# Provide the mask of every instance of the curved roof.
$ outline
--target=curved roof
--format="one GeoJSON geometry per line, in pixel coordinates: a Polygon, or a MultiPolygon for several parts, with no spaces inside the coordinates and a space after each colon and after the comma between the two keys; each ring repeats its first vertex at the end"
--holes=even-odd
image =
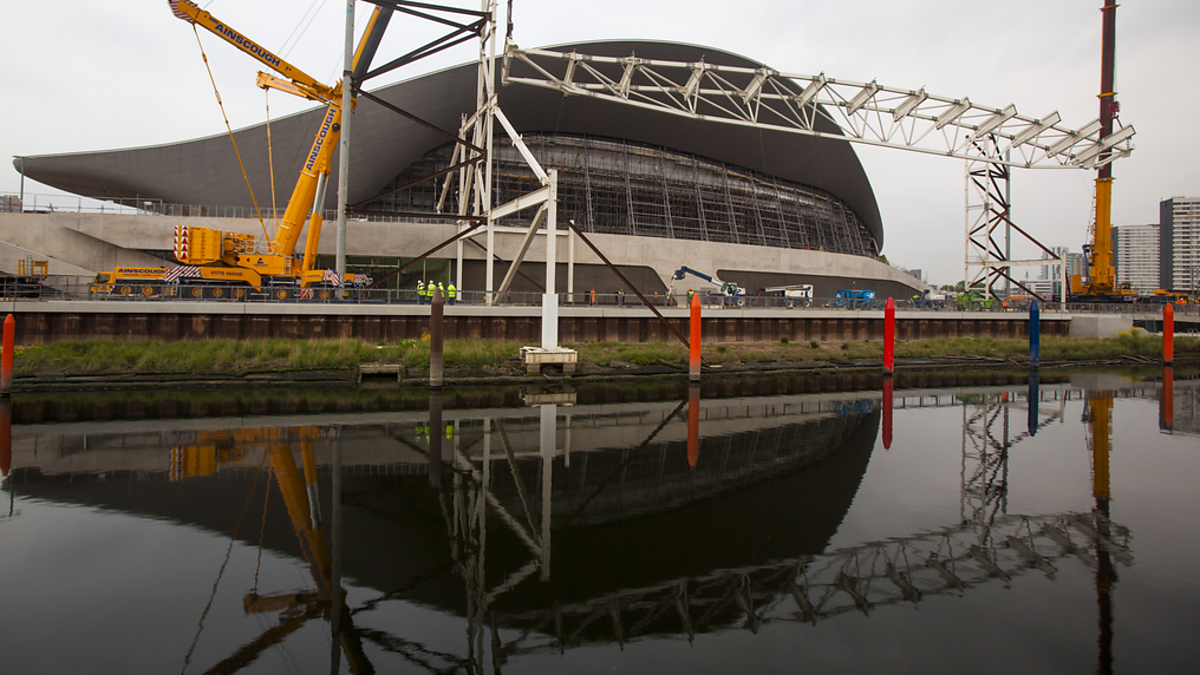
{"type": "MultiPolygon", "coordinates": [[[[713,159],[828,191],[846,202],[865,222],[881,248],[883,243],[882,222],[872,188],[850,143],[679,117],[585,97],[565,97],[557,91],[521,85],[499,88],[500,102],[505,113],[519,133],[542,132],[611,137],[653,145],[713,159]]],[[[168,203],[251,206],[251,201],[233,150],[225,134],[175,144],[84,153],[24,157],[24,174],[34,180],[77,194],[102,199],[131,198],[161,200],[168,203]]],[[[407,167],[447,141],[444,137],[369,101],[360,100],[355,114],[352,141],[351,204],[372,197],[407,167]]],[[[457,131],[462,115],[475,111],[477,64],[468,63],[381,88],[373,94],[443,129],[457,131]]],[[[558,45],[549,49],[607,56],[627,56],[680,61],[700,61],[736,66],[762,67],[761,63],[722,50],[687,44],[644,41],[606,41],[558,45]]],[[[322,109],[314,109],[271,122],[277,176],[297,176],[322,117],[322,109]]],[[[255,195],[269,195],[270,184],[265,123],[234,132],[255,195]]],[[[290,194],[290,180],[283,180],[287,188],[276,193],[290,194]]],[[[514,73],[527,65],[514,61],[514,73]]],[[[839,133],[834,124],[827,122],[830,133],[839,133]]]]}

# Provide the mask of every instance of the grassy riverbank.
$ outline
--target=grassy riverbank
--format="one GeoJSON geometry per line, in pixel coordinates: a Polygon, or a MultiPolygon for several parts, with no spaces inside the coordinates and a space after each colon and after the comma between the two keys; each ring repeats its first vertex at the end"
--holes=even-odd
{"type": "MultiPolygon", "coordinates": [[[[429,368],[429,341],[407,340],[395,343],[371,344],[358,340],[268,340],[213,340],[178,342],[77,341],[17,349],[14,365],[16,377],[47,375],[136,375],[233,376],[260,373],[282,373],[318,371],[356,371],[359,366],[379,363],[403,365],[406,369],[419,370],[429,368]]],[[[767,343],[705,344],[702,354],[706,364],[725,366],[787,362],[805,367],[827,365],[859,365],[882,360],[882,342],[783,342],[767,343]]],[[[1162,359],[1161,338],[1136,332],[1109,339],[1044,337],[1040,354],[1043,365],[1058,362],[1150,361],[1162,359]]],[[[1028,341],[981,338],[960,338],[897,342],[897,363],[935,361],[1028,362],[1028,341]]],[[[579,350],[580,372],[585,374],[648,366],[686,367],[688,354],[679,343],[593,343],[567,346],[579,350]]],[[[457,340],[445,342],[444,361],[446,369],[470,371],[483,375],[520,375],[519,343],[484,340],[457,340]]],[[[1200,339],[1176,337],[1176,359],[1200,359],[1200,339]]]]}

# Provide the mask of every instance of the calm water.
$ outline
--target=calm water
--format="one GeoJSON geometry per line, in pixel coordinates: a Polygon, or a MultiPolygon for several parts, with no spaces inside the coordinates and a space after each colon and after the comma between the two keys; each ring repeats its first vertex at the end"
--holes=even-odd
{"type": "Polygon", "coordinates": [[[893,390],[874,377],[711,382],[691,392],[684,384],[622,385],[572,391],[450,390],[432,399],[409,392],[243,392],[232,394],[108,394],[101,398],[28,396],[14,400],[0,523],[0,667],[5,673],[644,672],[1196,672],[1200,592],[1200,398],[1195,371],[1043,376],[1036,385],[1013,375],[898,377],[893,390]]]}

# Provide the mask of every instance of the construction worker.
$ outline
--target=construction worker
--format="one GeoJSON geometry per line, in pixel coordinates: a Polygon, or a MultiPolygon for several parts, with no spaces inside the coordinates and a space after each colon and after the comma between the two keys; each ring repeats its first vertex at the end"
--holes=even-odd
{"type": "Polygon", "coordinates": [[[448,285],[447,290],[448,300],[449,304],[454,304],[456,297],[456,288],[452,280],[448,285]]]}
{"type": "Polygon", "coordinates": [[[417,298],[418,304],[424,304],[424,296],[425,292],[424,285],[423,281],[419,280],[417,284],[417,298]]]}
{"type": "Polygon", "coordinates": [[[625,292],[623,288],[618,290],[617,295],[618,306],[624,306],[624,298],[625,292]]]}
{"type": "Polygon", "coordinates": [[[596,295],[596,290],[593,286],[590,291],[590,301],[592,306],[595,306],[597,304],[596,295]]]}
{"type": "Polygon", "coordinates": [[[437,289],[441,294],[444,303],[446,300],[447,296],[444,288],[442,282],[437,282],[437,289]]]}

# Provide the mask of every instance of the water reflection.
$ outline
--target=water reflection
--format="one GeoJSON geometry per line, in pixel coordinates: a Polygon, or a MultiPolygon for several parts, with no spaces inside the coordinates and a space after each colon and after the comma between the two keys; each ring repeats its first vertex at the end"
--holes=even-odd
{"type": "MultiPolygon", "coordinates": [[[[214,570],[216,585],[238,585],[244,616],[270,617],[268,628],[226,644],[221,657],[192,660],[200,634],[183,657],[186,667],[235,673],[317,620],[329,624],[332,669],[367,673],[394,657],[437,671],[494,672],[542,654],[679,637],[692,641],[741,629],[760,635],[769,625],[824,625],[846,615],[872,616],[995,585],[1011,589],[1027,578],[1058,579],[1078,566],[1092,571],[1097,599],[1101,672],[1112,670],[1113,606],[1118,567],[1133,565],[1131,530],[1111,520],[1109,462],[1114,397],[1136,395],[1167,401],[1166,373],[1161,382],[1108,387],[1104,379],[1042,385],[1036,376],[1019,385],[950,390],[876,382],[873,391],[721,397],[690,387],[673,399],[612,404],[587,392],[545,391],[520,394],[521,407],[469,408],[435,390],[420,410],[317,416],[309,424],[212,426],[230,422],[178,420],[138,429],[125,422],[69,428],[18,428],[9,495],[153,517],[228,535],[229,546],[259,547],[302,561],[307,578],[300,590],[277,576],[225,576],[225,564],[214,570]],[[859,492],[876,447],[892,445],[893,420],[944,409],[961,418],[960,512],[938,527],[917,527],[846,546],[830,546],[859,492]],[[1068,405],[1083,405],[1095,505],[1089,512],[1010,513],[1010,458],[1049,426],[1065,424],[1068,405]],[[458,618],[466,628],[437,644],[413,637],[414,625],[387,617],[411,606],[458,618]]],[[[894,440],[911,455],[931,439],[915,437],[901,422],[894,440]]],[[[212,615],[206,606],[199,623],[212,626],[235,617],[212,615]]]]}
{"type": "Polygon", "coordinates": [[[1171,433],[1173,429],[1174,409],[1174,369],[1170,366],[1165,366],[1163,370],[1162,380],[1163,384],[1162,395],[1160,399],[1160,429],[1166,433],[1171,433]]]}

